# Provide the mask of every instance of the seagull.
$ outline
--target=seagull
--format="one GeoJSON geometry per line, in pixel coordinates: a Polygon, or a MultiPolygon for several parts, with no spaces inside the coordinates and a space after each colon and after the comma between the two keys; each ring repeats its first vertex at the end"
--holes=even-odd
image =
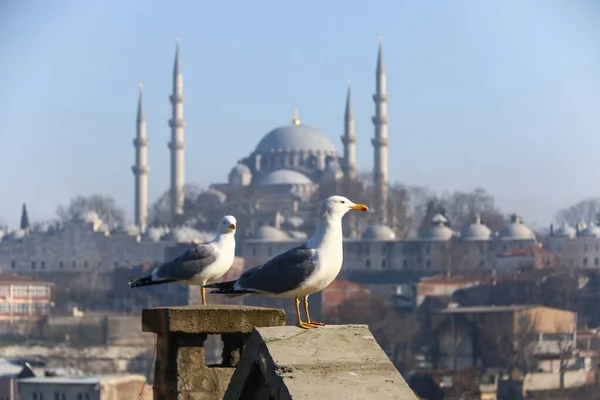
{"type": "Polygon", "coordinates": [[[326,325],[324,323],[312,321],[309,314],[308,305],[308,296],[324,289],[335,279],[341,269],[343,261],[343,248],[342,217],[351,210],[368,211],[368,206],[361,204],[357,204],[342,196],[333,196],[324,200],[319,207],[318,216],[319,220],[316,231],[306,243],[280,254],[263,264],[244,272],[237,280],[203,285],[207,288],[215,288],[209,293],[214,294],[224,294],[228,297],[235,297],[246,294],[259,295],[270,297],[293,298],[295,303],[298,326],[308,329],[326,325]],[[307,322],[303,322],[300,315],[300,297],[304,297],[303,304],[307,322]]]}
{"type": "MultiPolygon", "coordinates": [[[[198,245],[176,258],[161,265],[152,271],[151,275],[146,277],[129,281],[130,288],[169,283],[176,283],[192,285],[203,285],[216,280],[223,276],[232,266],[235,254],[235,242],[236,220],[234,216],[228,215],[221,218],[218,224],[217,233],[212,241],[198,245]]],[[[201,291],[203,305],[206,305],[205,290],[202,286],[201,291]]]]}

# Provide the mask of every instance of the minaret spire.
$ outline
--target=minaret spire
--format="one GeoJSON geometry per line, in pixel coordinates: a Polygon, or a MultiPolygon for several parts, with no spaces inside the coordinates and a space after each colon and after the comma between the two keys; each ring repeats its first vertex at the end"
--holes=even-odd
{"type": "Polygon", "coordinates": [[[351,93],[351,82],[349,79],[348,84],[344,123],[344,134],[341,138],[344,148],[344,153],[343,168],[344,176],[351,179],[355,179],[357,176],[356,151],[356,137],[354,129],[354,120],[351,93]]]}
{"type": "Polygon", "coordinates": [[[294,108],[294,117],[292,123],[295,125],[300,125],[300,121],[298,117],[298,109],[296,108],[294,108]]]}
{"type": "Polygon", "coordinates": [[[20,229],[23,230],[27,230],[31,227],[30,226],[27,209],[25,202],[22,206],[22,211],[20,223],[20,229]]]}
{"type": "Polygon", "coordinates": [[[374,125],[374,137],[371,142],[374,148],[374,170],[375,202],[379,217],[379,222],[383,224],[387,224],[388,176],[388,149],[389,141],[387,137],[387,125],[389,121],[387,113],[387,106],[388,96],[386,90],[386,81],[385,66],[383,54],[383,40],[380,35],[376,74],[376,91],[373,96],[373,100],[375,104],[375,115],[371,118],[374,125]]]}
{"type": "Polygon", "coordinates": [[[179,45],[179,38],[177,38],[174,67],[173,72],[173,91],[170,97],[170,101],[172,105],[172,117],[169,122],[171,130],[171,140],[168,144],[171,154],[171,178],[170,182],[171,218],[171,222],[175,223],[177,217],[183,214],[184,196],[183,190],[184,184],[184,151],[186,144],[184,138],[184,129],[185,125],[183,111],[183,103],[184,99],[183,92],[183,77],[181,71],[179,45]]]}
{"type": "Polygon", "coordinates": [[[135,178],[135,188],[134,219],[137,226],[141,232],[145,231],[147,224],[148,200],[148,174],[150,169],[147,163],[147,148],[149,141],[147,138],[145,114],[143,104],[143,84],[139,82],[139,95],[136,126],[136,136],[132,143],[136,150],[135,161],[135,165],[131,167],[135,178]]]}

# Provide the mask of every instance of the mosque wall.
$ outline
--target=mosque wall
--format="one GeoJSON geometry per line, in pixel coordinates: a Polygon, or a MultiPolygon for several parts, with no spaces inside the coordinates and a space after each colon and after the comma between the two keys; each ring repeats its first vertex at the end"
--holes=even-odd
{"type": "Polygon", "coordinates": [[[108,234],[104,231],[95,229],[94,225],[83,222],[67,222],[63,228],[45,232],[29,232],[19,237],[4,237],[0,243],[0,263],[4,272],[37,275],[48,278],[79,274],[85,277],[92,273],[105,277],[106,279],[98,278],[98,286],[104,286],[109,284],[109,275],[115,267],[133,265],[150,262],[162,262],[165,258],[165,248],[174,243],[170,241],[160,241],[142,240],[140,236],[123,233],[108,234]]]}

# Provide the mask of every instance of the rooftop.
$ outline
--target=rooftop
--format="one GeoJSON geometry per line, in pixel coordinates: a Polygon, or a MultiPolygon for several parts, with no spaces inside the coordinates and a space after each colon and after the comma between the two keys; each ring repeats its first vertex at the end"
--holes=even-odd
{"type": "Polygon", "coordinates": [[[67,384],[94,385],[104,381],[121,381],[134,379],[137,380],[145,380],[145,377],[135,374],[118,375],[114,374],[112,375],[104,375],[70,376],[39,377],[35,377],[22,379],[19,381],[23,383],[42,384],[58,384],[56,385],[67,384]]]}
{"type": "Polygon", "coordinates": [[[502,253],[499,255],[503,257],[514,256],[519,256],[541,254],[552,254],[551,250],[535,245],[529,246],[511,250],[502,253]]]}
{"type": "Polygon", "coordinates": [[[0,283],[37,283],[49,285],[53,284],[49,282],[40,281],[31,277],[12,274],[0,273],[0,283]]]}
{"type": "Polygon", "coordinates": [[[442,314],[471,314],[476,313],[513,312],[536,307],[542,307],[537,305],[511,305],[507,306],[478,306],[462,307],[450,308],[439,310],[434,311],[435,313],[442,314]]]}

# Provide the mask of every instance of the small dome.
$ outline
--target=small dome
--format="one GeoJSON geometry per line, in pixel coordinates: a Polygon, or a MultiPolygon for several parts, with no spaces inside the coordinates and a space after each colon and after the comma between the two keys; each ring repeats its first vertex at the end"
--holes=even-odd
{"type": "Polygon", "coordinates": [[[481,240],[489,240],[492,235],[492,231],[485,225],[481,223],[480,215],[476,215],[475,222],[465,229],[461,236],[462,240],[472,241],[481,240]]]}
{"type": "Polygon", "coordinates": [[[289,240],[290,239],[289,235],[285,232],[271,226],[265,225],[258,228],[253,235],[253,238],[262,240],[277,241],[289,240]]]}
{"type": "Polygon", "coordinates": [[[292,227],[292,228],[297,229],[304,224],[304,222],[302,218],[296,216],[292,216],[285,219],[285,223],[292,227]]]}
{"type": "Polygon", "coordinates": [[[152,227],[147,229],[144,233],[142,237],[145,240],[153,241],[154,242],[158,242],[160,241],[162,236],[166,234],[166,229],[158,227],[152,227]]]}
{"type": "Polygon", "coordinates": [[[237,173],[241,175],[247,174],[251,174],[251,172],[249,168],[245,164],[239,163],[231,170],[232,174],[233,172],[237,173]]]}
{"type": "Polygon", "coordinates": [[[314,128],[307,125],[300,124],[298,120],[298,124],[292,124],[279,127],[273,130],[263,137],[256,147],[255,153],[267,153],[280,150],[289,151],[311,151],[335,153],[337,150],[329,138],[314,128]]]}
{"type": "Polygon", "coordinates": [[[137,236],[141,233],[139,229],[136,225],[132,224],[127,224],[122,226],[118,226],[115,230],[112,231],[112,233],[117,234],[124,234],[130,236],[137,236]]]}
{"type": "Polygon", "coordinates": [[[174,241],[180,243],[189,243],[195,241],[206,241],[210,240],[214,237],[207,233],[200,232],[195,229],[188,227],[178,227],[172,229],[163,236],[161,240],[168,241],[174,241]]]}
{"type": "Polygon", "coordinates": [[[326,181],[334,181],[340,179],[344,176],[343,171],[337,159],[333,159],[329,161],[325,170],[323,173],[323,179],[326,181]]]}
{"type": "Polygon", "coordinates": [[[218,190],[212,188],[200,193],[201,197],[205,199],[209,199],[215,203],[216,204],[221,204],[225,202],[227,198],[227,196],[222,192],[218,190]]]}
{"type": "Polygon", "coordinates": [[[81,221],[87,223],[96,223],[101,222],[101,219],[97,213],[93,211],[85,211],[81,212],[78,212],[73,215],[72,219],[77,221],[81,221]]]}
{"type": "Polygon", "coordinates": [[[456,234],[453,230],[446,225],[448,222],[447,218],[441,214],[436,214],[432,219],[430,228],[425,231],[421,238],[421,239],[433,241],[447,241],[451,239],[456,234]]]}
{"type": "Polygon", "coordinates": [[[392,240],[396,238],[395,232],[391,228],[387,226],[377,224],[379,225],[371,225],[366,229],[360,239],[367,240],[392,240]]]}
{"type": "Polygon", "coordinates": [[[41,233],[45,233],[49,232],[52,228],[52,225],[48,222],[37,222],[39,223],[34,223],[32,228],[32,232],[41,233]]]}
{"type": "Polygon", "coordinates": [[[6,240],[19,240],[26,236],[27,234],[28,233],[24,230],[20,229],[16,229],[14,230],[9,232],[4,238],[6,240]]]}
{"type": "Polygon", "coordinates": [[[579,236],[582,237],[596,238],[600,237],[600,227],[597,226],[594,222],[590,222],[584,230],[580,231],[579,236]]]}
{"type": "Polygon", "coordinates": [[[272,172],[263,178],[261,180],[259,184],[262,185],[293,184],[312,184],[313,182],[305,175],[299,172],[293,170],[285,169],[281,169],[272,172]]]}
{"type": "Polygon", "coordinates": [[[303,240],[308,238],[308,236],[305,232],[297,231],[288,231],[287,233],[291,239],[303,240]]]}
{"type": "Polygon", "coordinates": [[[570,226],[565,222],[560,226],[556,229],[553,232],[552,236],[559,237],[563,237],[574,238],[577,234],[577,233],[576,229],[570,226]]]}
{"type": "Polygon", "coordinates": [[[498,231],[497,236],[500,240],[537,240],[534,234],[529,227],[527,227],[517,215],[513,214],[511,217],[510,222],[508,223],[498,231]]]}
{"type": "Polygon", "coordinates": [[[248,186],[251,182],[252,178],[252,174],[248,166],[239,162],[231,171],[229,175],[229,181],[231,185],[238,186],[248,186]]]}

